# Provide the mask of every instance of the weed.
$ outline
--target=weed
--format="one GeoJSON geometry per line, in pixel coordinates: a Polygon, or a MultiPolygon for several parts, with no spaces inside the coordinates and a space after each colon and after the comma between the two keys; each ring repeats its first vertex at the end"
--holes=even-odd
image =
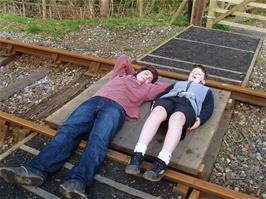
{"type": "Polygon", "coordinates": [[[27,25],[26,32],[29,33],[34,34],[38,34],[38,33],[42,32],[42,31],[41,27],[35,24],[33,24],[28,26],[27,25]]]}
{"type": "Polygon", "coordinates": [[[256,62],[263,62],[264,60],[264,58],[260,56],[257,56],[256,58],[256,62]]]}
{"type": "Polygon", "coordinates": [[[254,21],[253,19],[244,19],[244,20],[239,23],[241,23],[245,25],[251,25],[255,22],[254,21]]]}
{"type": "Polygon", "coordinates": [[[229,31],[230,30],[230,26],[221,24],[214,24],[213,27],[215,29],[224,30],[225,31],[229,31]]]}
{"type": "Polygon", "coordinates": [[[187,17],[185,16],[179,16],[178,18],[177,16],[176,22],[175,20],[174,25],[184,26],[188,26],[189,25],[189,21],[187,17]]]}

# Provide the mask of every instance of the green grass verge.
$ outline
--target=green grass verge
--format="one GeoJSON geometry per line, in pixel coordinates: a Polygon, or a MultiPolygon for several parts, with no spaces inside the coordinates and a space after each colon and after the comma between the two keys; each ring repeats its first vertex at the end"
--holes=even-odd
{"type": "Polygon", "coordinates": [[[139,25],[145,25],[168,24],[171,19],[166,17],[142,18],[131,18],[127,17],[123,18],[114,18],[104,19],[98,18],[82,20],[53,20],[49,19],[43,20],[16,16],[12,15],[8,15],[0,14],[0,28],[2,31],[19,32],[25,32],[33,34],[46,34],[58,38],[66,34],[66,33],[80,29],[83,25],[97,25],[102,24],[106,26],[112,30],[122,26],[132,25],[130,26],[139,25]]]}

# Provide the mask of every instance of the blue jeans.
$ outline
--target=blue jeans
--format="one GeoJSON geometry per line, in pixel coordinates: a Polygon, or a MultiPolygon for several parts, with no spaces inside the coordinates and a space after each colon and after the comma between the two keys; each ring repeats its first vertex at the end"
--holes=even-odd
{"type": "Polygon", "coordinates": [[[50,174],[58,171],[71,155],[73,151],[77,148],[82,138],[88,137],[88,141],[80,159],[70,171],[65,180],[78,180],[85,186],[89,186],[92,182],[94,176],[104,160],[108,147],[114,137],[125,120],[125,112],[121,105],[107,98],[97,96],[88,100],[79,106],[58,129],[57,132],[48,145],[44,147],[39,154],[26,166],[33,172],[40,174],[45,178],[50,174]]]}

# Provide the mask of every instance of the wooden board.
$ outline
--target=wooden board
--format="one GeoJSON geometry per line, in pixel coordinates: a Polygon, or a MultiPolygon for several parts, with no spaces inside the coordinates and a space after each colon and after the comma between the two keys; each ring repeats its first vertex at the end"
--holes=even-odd
{"type": "MultiPolygon", "coordinates": [[[[199,175],[204,158],[208,155],[207,152],[211,144],[216,138],[220,121],[222,117],[227,102],[230,96],[230,92],[223,91],[215,89],[213,89],[215,100],[215,108],[214,113],[210,120],[204,125],[187,136],[178,146],[174,153],[170,166],[188,173],[195,175],[199,175]]],[[[132,152],[139,136],[141,129],[149,113],[150,107],[150,103],[145,103],[140,110],[140,119],[137,121],[127,121],[123,126],[114,139],[112,143],[111,147],[126,152],[132,152]]],[[[61,124],[74,109],[80,104],[92,96],[110,77],[110,73],[94,84],[78,96],[66,104],[53,114],[46,118],[46,122],[52,127],[56,127],[61,124]]],[[[156,156],[161,149],[165,134],[165,129],[161,128],[148,148],[147,155],[147,159],[156,156]]],[[[175,81],[161,77],[162,81],[173,82],[175,81]]]]}
{"type": "Polygon", "coordinates": [[[0,67],[3,66],[4,66],[9,63],[13,60],[15,56],[11,56],[5,57],[7,56],[1,56],[0,54],[0,67]]]}

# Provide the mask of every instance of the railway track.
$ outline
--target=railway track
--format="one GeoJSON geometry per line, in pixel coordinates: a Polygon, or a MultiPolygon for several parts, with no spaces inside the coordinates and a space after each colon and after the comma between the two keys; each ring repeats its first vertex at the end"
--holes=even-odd
{"type": "MultiPolygon", "coordinates": [[[[38,46],[30,45],[15,41],[4,40],[0,40],[1,53],[5,53],[7,57],[12,57],[17,54],[37,55],[43,57],[48,58],[50,64],[54,65],[54,63],[63,65],[64,68],[69,66],[63,64],[72,64],[80,66],[84,66],[81,73],[71,82],[67,88],[58,89],[56,96],[52,96],[50,101],[46,100],[45,104],[37,105],[34,109],[30,109],[22,114],[16,114],[24,118],[17,117],[13,115],[0,111],[0,127],[5,128],[7,124],[14,124],[24,128],[30,135],[15,145],[7,151],[0,155],[0,160],[4,159],[13,152],[19,149],[26,151],[34,155],[38,153],[35,148],[29,148],[24,144],[33,139],[39,133],[49,137],[54,136],[55,130],[42,126],[25,119],[40,120],[44,118],[59,107],[64,103],[76,95],[86,87],[111,70],[114,64],[113,60],[87,56],[61,50],[38,46]],[[94,78],[92,82],[88,79],[88,75],[93,75],[89,77],[94,78]],[[77,88],[73,85],[84,83],[77,88]],[[55,106],[56,97],[57,97],[58,104],[55,106]],[[61,95],[69,97],[62,99],[61,95]],[[97,76],[100,72],[101,76],[97,76]]],[[[252,199],[257,197],[251,196],[230,190],[225,188],[199,179],[191,176],[180,173],[170,168],[164,178],[175,184],[178,184],[177,188],[178,192],[190,199],[202,198],[202,195],[205,194],[205,198],[209,199],[217,197],[222,198],[248,198],[252,199]]],[[[261,106],[266,106],[266,92],[256,91],[246,88],[208,80],[207,84],[211,87],[231,91],[231,98],[243,102],[261,106]]],[[[126,192],[134,198],[159,198],[148,193],[126,186],[124,187],[120,184],[100,176],[96,176],[96,180],[102,183],[117,184],[113,187],[126,192]],[[133,195],[133,192],[138,194],[133,195]]],[[[129,156],[121,152],[110,149],[107,155],[109,159],[122,164],[127,164],[129,156]]],[[[183,81],[187,77],[185,76],[167,71],[160,70],[159,73],[162,76],[183,81]]],[[[37,190],[30,187],[23,187],[27,190],[38,195],[44,190],[37,190]]],[[[45,198],[56,198],[56,195],[44,192],[46,194],[38,196],[45,198]]],[[[41,78],[48,74],[45,69],[41,74],[37,79],[41,78]]],[[[148,168],[150,163],[145,161],[144,168],[148,168]]],[[[70,163],[66,165],[66,169],[70,169],[71,165],[70,163]]],[[[134,68],[138,69],[140,66],[134,64],[134,68]]],[[[81,148],[85,146],[85,143],[81,143],[81,148]]],[[[43,65],[40,65],[40,70],[43,65]]],[[[22,84],[21,89],[24,87],[22,84]]]]}
{"type": "MultiPolygon", "coordinates": [[[[180,184],[184,187],[187,187],[187,191],[191,188],[190,194],[186,198],[193,199],[200,199],[200,194],[205,193],[209,194],[208,198],[212,199],[214,195],[220,198],[233,199],[257,199],[255,197],[238,192],[208,182],[188,175],[183,174],[169,168],[163,177],[172,182],[180,184]]],[[[36,133],[40,133],[49,137],[52,137],[56,131],[50,128],[45,127],[24,119],[15,116],[4,112],[0,111],[0,119],[3,121],[13,123],[20,126],[30,130],[32,133],[22,141],[15,145],[7,151],[0,156],[0,160],[2,160],[16,150],[22,146],[22,147],[26,148],[25,143],[35,137],[36,133]]],[[[114,160],[125,165],[128,164],[129,156],[120,152],[113,150],[109,149],[107,153],[107,157],[112,160],[114,160]]],[[[151,166],[149,162],[145,162],[142,168],[146,169],[151,166]]],[[[81,149],[85,147],[85,142],[82,142],[80,145],[81,149]]],[[[71,167],[71,165],[67,164],[68,166],[65,165],[65,167],[71,167]]],[[[28,151],[34,151],[33,149],[28,149],[28,151]]],[[[140,195],[145,195],[144,193],[140,192],[140,195]]],[[[99,180],[99,175],[95,177],[99,180]]],[[[104,181],[107,182],[106,178],[104,181]]],[[[35,156],[37,154],[35,151],[35,156]]],[[[127,186],[127,190],[129,189],[127,186]]]]}
{"type": "MultiPolygon", "coordinates": [[[[102,58],[82,55],[77,53],[69,52],[62,50],[26,44],[21,42],[8,40],[0,39],[0,44],[7,49],[7,53],[11,55],[17,53],[23,53],[37,55],[50,58],[55,61],[71,63],[77,64],[83,66],[87,66],[94,69],[96,72],[102,68],[107,68],[111,69],[114,64],[114,60],[110,60],[102,58]]],[[[211,87],[216,88],[223,90],[230,91],[231,93],[231,98],[239,101],[256,105],[262,106],[266,106],[266,93],[264,92],[252,90],[247,88],[218,82],[216,81],[208,80],[207,85],[211,87]]],[[[179,74],[167,71],[159,70],[159,75],[166,77],[179,80],[185,80],[187,77],[184,75],[179,74]]],[[[137,65],[134,65],[135,70],[141,67],[137,65]]]]}

